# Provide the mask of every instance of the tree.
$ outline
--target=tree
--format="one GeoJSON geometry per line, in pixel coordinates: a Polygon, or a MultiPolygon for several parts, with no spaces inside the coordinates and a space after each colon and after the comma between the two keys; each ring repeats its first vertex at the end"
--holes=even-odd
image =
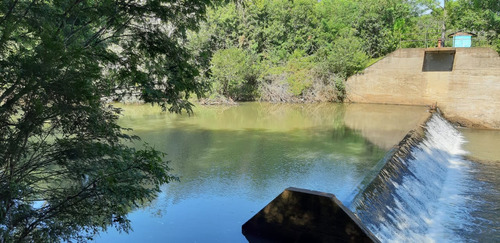
{"type": "Polygon", "coordinates": [[[260,99],[275,101],[298,101],[331,100],[319,97],[332,92],[331,87],[341,90],[345,78],[364,68],[368,58],[378,58],[396,49],[397,43],[402,34],[411,33],[412,18],[416,17],[419,9],[414,1],[394,0],[325,0],[321,1],[313,0],[284,1],[278,0],[250,0],[230,2],[209,9],[207,13],[207,21],[202,24],[203,28],[200,32],[191,35],[188,44],[197,57],[197,62],[201,64],[200,73],[206,74],[212,83],[212,92],[238,99],[260,99]],[[244,98],[229,95],[227,87],[219,84],[230,84],[246,94],[244,98]],[[244,71],[257,71],[249,68],[239,68],[245,66],[249,67],[258,62],[259,75],[242,75],[244,71]],[[251,55],[252,62],[243,65],[242,54],[251,55]],[[260,92],[253,92],[257,86],[260,92]],[[337,52],[341,48],[340,52],[331,54],[326,52],[337,52]],[[339,80],[332,84],[332,79],[339,80]],[[346,45],[353,41],[351,46],[346,45]]]}
{"type": "Polygon", "coordinates": [[[369,58],[363,50],[364,44],[360,39],[356,37],[351,34],[346,34],[346,35],[336,40],[335,44],[332,49],[327,51],[328,55],[326,58],[326,62],[329,68],[332,72],[337,74],[345,79],[362,70],[366,67],[366,63],[368,62],[369,58]]]}
{"type": "Polygon", "coordinates": [[[232,47],[234,48],[222,49],[215,52],[212,58],[211,63],[212,76],[211,78],[214,91],[218,93],[234,100],[252,100],[255,95],[256,89],[255,83],[258,76],[255,61],[251,54],[248,53],[241,49],[232,47]]]}
{"type": "MultiPolygon", "coordinates": [[[[440,25],[440,32],[443,46],[445,45],[444,40],[449,31],[472,31],[478,35],[475,45],[480,46],[490,46],[494,47],[498,44],[500,44],[498,34],[500,30],[500,2],[495,0],[445,0],[441,1],[435,0],[419,0],[418,2],[422,4],[427,9],[431,11],[430,15],[425,14],[420,17],[420,21],[429,16],[435,21],[439,21],[440,25]]],[[[496,48],[500,51],[500,46],[496,48]]]]}
{"type": "Polygon", "coordinates": [[[186,38],[186,30],[195,28],[204,15],[209,0],[178,1],[174,0],[127,1],[121,0],[76,0],[72,1],[56,0],[4,0],[0,6],[0,242],[23,241],[56,241],[73,239],[82,240],[91,238],[93,234],[110,226],[126,231],[130,229],[126,214],[136,206],[154,199],[161,185],[175,179],[170,173],[168,165],[162,158],[163,154],[148,147],[138,151],[124,142],[138,140],[126,134],[124,129],[116,124],[119,110],[103,103],[102,98],[111,95],[115,90],[133,87],[141,92],[141,98],[148,102],[158,104],[172,112],[190,111],[192,105],[187,100],[192,93],[201,94],[205,84],[195,81],[197,70],[183,44],[186,38]]]}
{"type": "Polygon", "coordinates": [[[446,30],[446,21],[448,17],[447,9],[448,9],[447,7],[449,0],[443,0],[443,6],[442,8],[443,12],[443,16],[441,32],[441,46],[443,47],[445,46],[446,30]]]}

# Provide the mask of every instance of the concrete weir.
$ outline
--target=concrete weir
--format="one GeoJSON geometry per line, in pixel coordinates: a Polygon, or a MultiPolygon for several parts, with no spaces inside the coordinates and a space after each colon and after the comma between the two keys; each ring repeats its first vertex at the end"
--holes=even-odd
{"type": "Polygon", "coordinates": [[[346,86],[347,97],[348,101],[358,103],[370,103],[416,105],[438,105],[448,120],[463,126],[500,129],[500,77],[500,57],[497,52],[489,48],[411,48],[397,50],[366,69],[361,73],[348,79],[346,86]]]}
{"type": "Polygon", "coordinates": [[[366,228],[362,224],[356,216],[347,208],[332,194],[296,188],[288,188],[283,192],[242,226],[243,233],[249,242],[321,242],[379,242],[375,236],[366,228]]]}

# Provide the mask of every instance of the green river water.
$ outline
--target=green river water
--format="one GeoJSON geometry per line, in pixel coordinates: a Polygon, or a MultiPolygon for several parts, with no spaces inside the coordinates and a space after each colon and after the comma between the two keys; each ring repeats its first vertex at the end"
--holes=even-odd
{"type": "Polygon", "coordinates": [[[124,116],[118,121],[121,126],[134,129],[132,133],[138,135],[146,142],[166,153],[174,173],[180,177],[180,181],[164,185],[158,199],[140,209],[134,210],[129,217],[132,221],[133,232],[120,234],[111,229],[97,237],[96,242],[247,242],[241,232],[241,226],[287,187],[296,187],[333,193],[345,203],[365,177],[384,156],[389,149],[400,141],[406,133],[427,117],[426,107],[350,104],[287,104],[245,103],[237,106],[196,107],[192,116],[163,113],[159,108],[146,105],[116,105],[124,108],[124,116]]]}

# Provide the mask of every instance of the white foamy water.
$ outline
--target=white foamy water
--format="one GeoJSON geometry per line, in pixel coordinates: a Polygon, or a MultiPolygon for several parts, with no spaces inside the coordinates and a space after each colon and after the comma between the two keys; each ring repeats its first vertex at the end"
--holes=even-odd
{"type": "Polygon", "coordinates": [[[466,153],[462,148],[465,141],[461,133],[439,115],[435,113],[425,126],[425,134],[422,140],[410,140],[411,149],[405,158],[394,158],[388,161],[378,175],[352,203],[350,207],[374,234],[383,242],[461,242],[465,241],[459,232],[469,228],[468,222],[470,210],[467,206],[468,200],[466,193],[468,189],[470,162],[462,158],[466,153]]]}

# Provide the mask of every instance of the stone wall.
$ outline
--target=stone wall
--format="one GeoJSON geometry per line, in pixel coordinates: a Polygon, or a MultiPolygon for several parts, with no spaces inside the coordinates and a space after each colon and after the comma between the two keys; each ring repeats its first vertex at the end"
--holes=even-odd
{"type": "Polygon", "coordinates": [[[348,79],[346,87],[348,101],[360,103],[372,103],[418,105],[437,105],[442,111],[446,117],[462,125],[476,127],[483,127],[500,129],[500,58],[497,52],[489,48],[449,48],[431,49],[416,48],[412,49],[399,49],[366,69],[361,73],[348,79]],[[435,51],[456,52],[452,71],[441,71],[423,72],[424,57],[426,51],[435,51]]]}

